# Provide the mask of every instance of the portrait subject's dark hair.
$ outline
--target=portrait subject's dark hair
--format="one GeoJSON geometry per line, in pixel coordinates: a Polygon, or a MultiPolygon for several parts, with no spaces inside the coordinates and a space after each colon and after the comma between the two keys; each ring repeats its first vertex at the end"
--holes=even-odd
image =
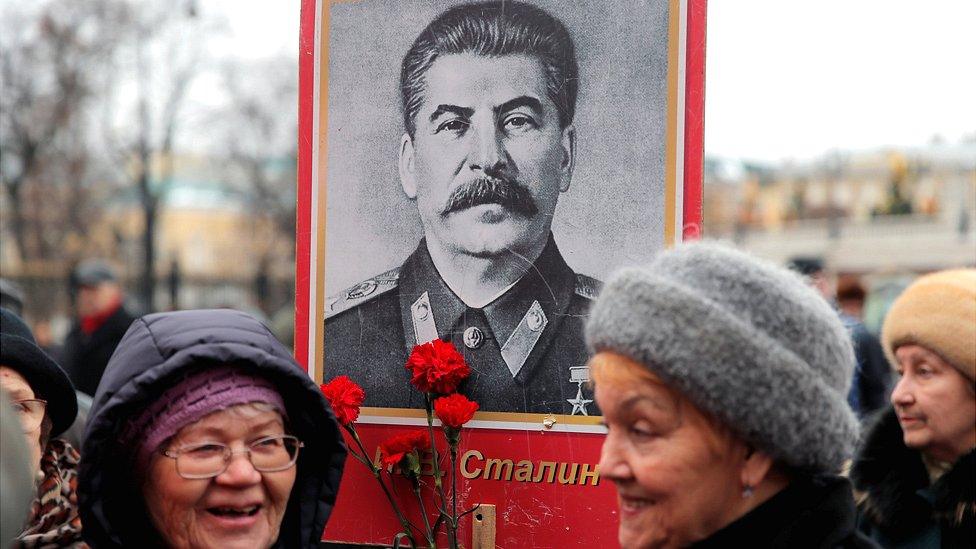
{"type": "Polygon", "coordinates": [[[409,135],[413,137],[416,129],[415,118],[424,99],[423,95],[426,87],[424,76],[438,57],[444,55],[468,53],[491,57],[520,54],[537,57],[542,63],[546,74],[547,95],[557,107],[560,127],[564,128],[573,121],[578,90],[578,69],[573,42],[568,30],[560,21],[541,9],[521,2],[493,1],[456,6],[442,13],[421,32],[402,61],[400,83],[404,125],[409,135]]]}

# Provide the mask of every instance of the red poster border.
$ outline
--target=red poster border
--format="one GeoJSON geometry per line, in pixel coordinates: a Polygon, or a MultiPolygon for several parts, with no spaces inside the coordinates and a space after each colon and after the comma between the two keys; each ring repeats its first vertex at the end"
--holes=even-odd
{"type": "Polygon", "coordinates": [[[296,241],[294,351],[297,360],[308,372],[309,328],[309,301],[311,285],[315,282],[310,275],[312,228],[312,138],[314,103],[315,23],[316,0],[302,0],[300,19],[299,52],[299,90],[298,105],[299,109],[296,210],[296,241]]]}
{"type": "Polygon", "coordinates": [[[704,160],[704,121],[706,28],[707,0],[688,0],[686,48],[685,123],[683,203],[683,223],[682,238],[691,240],[700,238],[702,234],[702,195],[704,160]]]}

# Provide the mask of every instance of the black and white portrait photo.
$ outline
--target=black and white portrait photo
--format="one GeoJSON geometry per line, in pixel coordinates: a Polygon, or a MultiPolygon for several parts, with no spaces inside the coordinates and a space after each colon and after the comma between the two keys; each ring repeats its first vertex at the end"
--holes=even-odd
{"type": "Polygon", "coordinates": [[[324,146],[321,161],[325,232],[324,380],[346,374],[366,390],[366,406],[382,408],[423,408],[423,395],[411,386],[405,363],[414,346],[438,338],[452,342],[472,369],[458,390],[479,403],[481,411],[565,415],[597,415],[585,367],[588,357],[583,331],[589,306],[601,290],[601,280],[616,267],[644,263],[665,246],[667,163],[669,75],[669,3],[665,1],[527,1],[459,2],[363,0],[331,3],[322,33],[329,51],[321,72],[324,146]]]}

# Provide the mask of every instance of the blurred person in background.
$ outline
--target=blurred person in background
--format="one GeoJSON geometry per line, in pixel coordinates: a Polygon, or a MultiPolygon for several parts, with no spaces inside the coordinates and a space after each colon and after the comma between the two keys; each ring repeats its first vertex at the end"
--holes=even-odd
{"type": "Polygon", "coordinates": [[[31,457],[31,473],[36,481],[36,491],[25,528],[16,539],[18,547],[83,547],[76,495],[78,453],[67,441],[56,437],[70,427],[77,413],[77,404],[73,386],[64,371],[38,347],[27,325],[17,316],[5,309],[0,309],[0,385],[11,396],[13,408],[19,418],[31,457]]]}
{"type": "Polygon", "coordinates": [[[33,322],[32,329],[38,346],[57,362],[63,362],[63,348],[56,340],[54,335],[51,321],[48,319],[43,319],[33,322]]]}
{"type": "Polygon", "coordinates": [[[884,321],[882,335],[884,350],[899,379],[891,395],[891,407],[869,427],[850,475],[860,495],[860,528],[886,547],[976,547],[976,374],[976,269],[942,271],[919,278],[895,300],[884,321]]]}
{"type": "Polygon", "coordinates": [[[600,475],[616,484],[620,512],[619,541],[623,548],[672,547],[875,547],[855,529],[855,506],[849,481],[837,475],[852,454],[858,435],[858,422],[845,400],[854,366],[854,354],[846,330],[831,307],[796,274],[727,247],[709,243],[691,243],[662,253],[647,267],[625,269],[612,276],[591,310],[586,332],[587,343],[595,354],[590,362],[596,397],[608,429],[599,464],[600,475]]]}
{"type": "Polygon", "coordinates": [[[347,451],[330,407],[315,383],[265,326],[247,314],[231,310],[197,310],[146,315],[133,323],[107,368],[91,409],[80,469],[79,495],[86,539],[95,548],[139,547],[288,548],[317,548],[334,504],[347,451]]]}
{"type": "Polygon", "coordinates": [[[856,363],[851,389],[848,395],[848,402],[859,418],[864,418],[886,406],[890,379],[890,371],[878,338],[872,334],[858,317],[853,316],[839,306],[833,284],[824,267],[823,260],[818,257],[798,257],[790,260],[789,267],[807,278],[809,284],[817,290],[823,298],[836,308],[841,319],[850,334],[855,351],[856,363]]]}
{"type": "Polygon", "coordinates": [[[290,348],[294,349],[294,340],[295,332],[294,328],[295,310],[294,302],[291,301],[280,308],[274,313],[269,321],[269,325],[278,340],[290,348]]]}
{"type": "Polygon", "coordinates": [[[93,259],[82,262],[72,273],[72,285],[75,290],[75,309],[76,317],[64,343],[64,366],[76,388],[87,395],[94,395],[109,359],[134,318],[126,309],[124,303],[124,293],[113,269],[102,260],[93,259]]]}
{"type": "Polygon", "coordinates": [[[838,308],[842,313],[851,317],[862,323],[864,319],[864,308],[867,295],[867,291],[861,282],[860,277],[853,275],[842,275],[837,279],[835,296],[838,308]]]}
{"type": "Polygon", "coordinates": [[[17,315],[23,317],[24,292],[15,282],[0,277],[0,308],[5,308],[17,315]]]}

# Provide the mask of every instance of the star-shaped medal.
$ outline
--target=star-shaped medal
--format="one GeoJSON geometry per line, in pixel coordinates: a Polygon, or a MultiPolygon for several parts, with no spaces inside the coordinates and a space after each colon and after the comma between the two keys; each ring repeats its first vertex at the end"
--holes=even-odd
{"type": "Polygon", "coordinates": [[[571,415],[576,415],[579,413],[585,416],[588,416],[586,405],[594,401],[590,399],[584,399],[582,393],[582,385],[579,385],[576,397],[573,399],[566,399],[573,407],[571,415]]]}

